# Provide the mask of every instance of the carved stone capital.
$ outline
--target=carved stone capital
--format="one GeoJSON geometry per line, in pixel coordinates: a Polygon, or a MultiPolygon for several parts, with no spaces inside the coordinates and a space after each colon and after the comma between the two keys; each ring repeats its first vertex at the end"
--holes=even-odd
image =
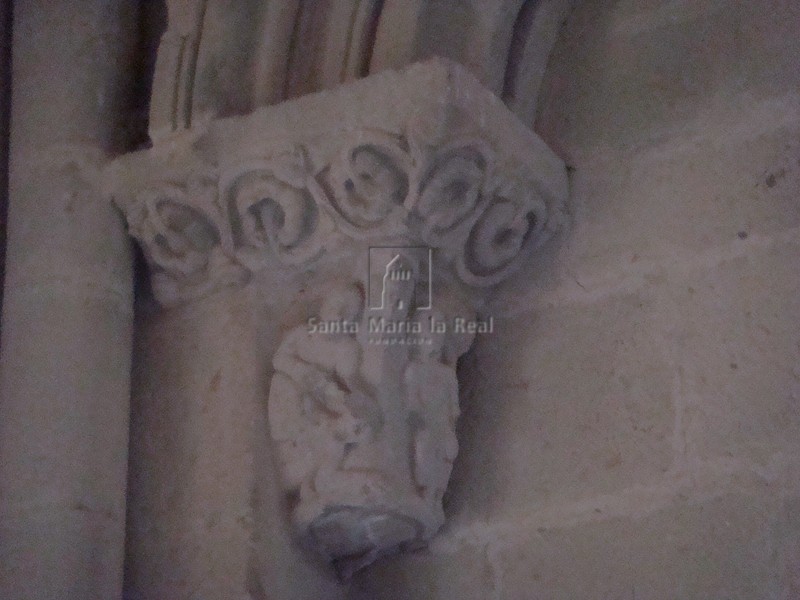
{"type": "Polygon", "coordinates": [[[441,502],[458,446],[454,434],[459,401],[454,363],[469,347],[475,334],[491,328],[491,321],[475,317],[485,291],[508,277],[562,224],[567,190],[566,168],[547,146],[460,66],[438,59],[397,72],[381,73],[349,85],[260,110],[248,116],[212,122],[206,130],[182,133],[148,150],[117,160],[109,172],[110,193],[126,214],[132,235],[140,242],[150,266],[155,294],[164,305],[178,304],[250,280],[266,293],[304,307],[279,321],[284,334],[271,363],[274,370],[269,400],[270,425],[297,532],[349,573],[388,552],[419,545],[434,535],[444,521],[441,502]]]}

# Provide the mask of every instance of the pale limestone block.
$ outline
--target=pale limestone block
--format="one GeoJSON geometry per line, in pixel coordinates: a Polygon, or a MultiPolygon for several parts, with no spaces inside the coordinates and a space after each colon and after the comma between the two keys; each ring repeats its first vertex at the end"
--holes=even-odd
{"type": "Polygon", "coordinates": [[[536,285],[509,291],[506,300],[521,309],[540,300],[544,302],[586,304],[618,292],[638,290],[668,272],[684,272],[693,268],[711,267],[726,257],[740,256],[774,238],[783,239],[800,224],[800,207],[796,200],[800,174],[796,159],[800,146],[800,121],[773,128],[757,114],[746,120],[748,130],[738,135],[720,131],[700,140],[678,140],[645,150],[618,153],[610,151],[581,158],[571,180],[571,208],[574,216],[569,243],[558,249],[555,260],[530,265],[525,276],[536,278],[536,285]]]}
{"type": "Polygon", "coordinates": [[[668,337],[659,330],[664,320],[656,296],[641,293],[617,295],[589,306],[535,307],[535,313],[523,313],[496,322],[496,334],[479,338],[472,358],[461,370],[466,389],[462,400],[463,413],[459,427],[463,450],[456,462],[447,507],[457,522],[524,514],[535,507],[595,496],[640,483],[659,481],[672,465],[675,422],[670,356],[663,350],[668,337]]]}
{"type": "Polygon", "coordinates": [[[779,598],[779,562],[775,547],[778,510],[763,491],[755,497],[728,493],[715,499],[691,502],[677,497],[671,506],[645,515],[604,520],[600,514],[595,522],[580,523],[572,527],[542,528],[501,540],[505,548],[496,555],[501,571],[502,598],[542,597],[569,600],[581,598],[724,599],[779,598]]]}
{"type": "Polygon", "coordinates": [[[573,229],[548,274],[526,269],[538,292],[505,297],[511,323],[521,331],[518,338],[504,330],[509,349],[501,348],[497,361],[525,354],[506,369],[507,379],[493,380],[492,339],[481,340],[461,374],[474,373],[462,406],[461,447],[445,509],[452,526],[443,544],[413,558],[403,557],[363,574],[365,597],[437,597],[429,590],[457,586],[468,576],[460,570],[450,577],[442,562],[452,555],[454,565],[470,564],[457,540],[471,540],[475,555],[492,557],[501,572],[481,597],[794,598],[797,585],[796,512],[780,497],[797,479],[774,470],[774,462],[796,455],[796,282],[797,99],[788,65],[797,37],[791,2],[748,7],[730,2],[627,3],[617,11],[586,2],[557,54],[544,117],[539,121],[549,142],[568,151],[576,161],[573,229]],[[691,487],[666,499],[653,513],[645,501],[616,506],[614,491],[669,488],[684,473],[691,487]],[[592,496],[598,501],[597,518],[535,529],[540,509],[557,522],[566,498],[592,510],[592,496]],[[624,440],[632,463],[601,465],[603,443],[624,440]],[[512,389],[498,412],[478,400],[499,381],[512,389]],[[480,508],[498,505],[511,512],[510,520],[472,524],[480,508]],[[732,496],[696,460],[730,472],[739,490],[732,496]],[[563,393],[544,406],[533,382],[526,391],[520,372],[563,393]],[[409,593],[384,591],[384,581],[412,582],[409,593]],[[693,497],[694,486],[713,490],[717,501],[693,497]],[[551,497],[540,493],[541,473],[553,483],[551,497]],[[669,75],[663,89],[649,89],[650,78],[669,75]],[[764,491],[752,495],[752,478],[770,482],[764,491]],[[532,525],[529,534],[508,535],[508,530],[522,530],[527,515],[532,525]],[[531,413],[547,424],[533,436],[531,413]],[[728,352],[747,358],[732,369],[728,352]],[[702,33],[722,28],[716,43],[702,33]],[[560,450],[546,447],[555,434],[560,450]],[[619,517],[604,517],[608,505],[619,517]],[[533,499],[517,508],[517,498],[533,499]]]}
{"type": "Polygon", "coordinates": [[[562,526],[539,526],[523,520],[502,524],[480,524],[473,529],[460,527],[451,533],[457,542],[415,554],[394,558],[360,574],[354,581],[354,597],[400,600],[449,600],[454,597],[510,600],[536,598],[563,600],[606,598],[689,599],[719,599],[782,598],[781,589],[789,589],[784,569],[793,556],[783,551],[786,534],[780,531],[792,514],[788,508],[780,510],[781,503],[769,501],[762,492],[755,497],[729,493],[710,499],[691,501],[676,497],[672,505],[626,517],[607,517],[597,512],[594,519],[562,526]]]}
{"type": "Polygon", "coordinates": [[[680,307],[680,318],[672,328],[675,359],[680,373],[687,452],[694,459],[729,459],[749,465],[766,465],[775,453],[795,453],[800,435],[800,325],[797,318],[800,312],[800,239],[761,248],[755,247],[743,255],[725,260],[713,268],[699,270],[679,280],[670,281],[669,299],[680,307]]]}
{"type": "Polygon", "coordinates": [[[748,123],[744,115],[769,98],[786,98],[772,109],[772,122],[800,115],[800,101],[795,93],[800,81],[795,59],[800,41],[796,33],[800,7],[790,0],[776,0],[768,5],[723,0],[711,2],[625,2],[611,10],[597,2],[582,2],[571,15],[564,34],[562,50],[555,50],[544,85],[549,102],[542,105],[537,130],[567,155],[597,147],[595,155],[607,148],[643,147],[680,135],[701,136],[709,130],[736,129],[748,123]]]}

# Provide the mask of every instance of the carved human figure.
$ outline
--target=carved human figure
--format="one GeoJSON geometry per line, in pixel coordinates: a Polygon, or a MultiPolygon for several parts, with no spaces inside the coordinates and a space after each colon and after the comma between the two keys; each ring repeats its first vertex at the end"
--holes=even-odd
{"type": "MultiPolygon", "coordinates": [[[[443,362],[446,333],[432,333],[429,338],[430,344],[423,344],[417,347],[404,372],[404,381],[406,405],[409,412],[408,422],[410,429],[410,450],[413,480],[419,494],[440,511],[442,499],[458,449],[455,426],[459,412],[457,379],[454,369],[443,362]]],[[[441,313],[433,313],[433,318],[443,319],[441,313]]]]}
{"type": "MultiPolygon", "coordinates": [[[[391,412],[401,415],[405,403],[399,392],[398,378],[389,376],[380,390],[370,385],[364,376],[364,357],[369,356],[388,357],[400,349],[393,346],[377,346],[365,352],[364,339],[350,330],[321,334],[302,326],[289,331],[272,360],[275,370],[269,400],[269,420],[281,467],[284,485],[295,500],[292,517],[299,534],[336,562],[341,573],[346,575],[387,552],[420,539],[426,529],[416,515],[409,515],[403,496],[409,476],[401,466],[408,464],[408,454],[400,458],[393,448],[404,438],[405,429],[394,430],[391,412]]],[[[357,285],[330,291],[320,308],[320,322],[355,322],[361,319],[363,296],[357,285]]],[[[404,309],[392,308],[382,312],[397,317],[407,315],[410,297],[406,284],[388,296],[394,300],[405,299],[404,309]]],[[[379,371],[391,362],[388,358],[375,364],[379,371]]],[[[400,362],[396,368],[402,370],[407,362],[400,362]]]]}
{"type": "MultiPolygon", "coordinates": [[[[339,469],[348,445],[362,443],[370,436],[369,415],[370,394],[366,393],[358,375],[362,356],[361,347],[353,334],[345,331],[322,334],[311,332],[307,325],[301,325],[287,334],[273,358],[274,374],[271,386],[268,411],[272,438],[276,443],[286,488],[298,492],[301,498],[315,497],[319,491],[318,485],[331,471],[339,469]]],[[[357,322],[360,318],[363,303],[361,290],[354,286],[332,290],[320,307],[320,319],[326,322],[357,322]]]]}

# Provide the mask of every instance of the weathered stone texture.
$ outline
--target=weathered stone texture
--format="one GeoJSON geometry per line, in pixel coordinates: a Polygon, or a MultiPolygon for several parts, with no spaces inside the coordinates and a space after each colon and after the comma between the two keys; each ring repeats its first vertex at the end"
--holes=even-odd
{"type": "Polygon", "coordinates": [[[800,590],[797,510],[800,410],[800,337],[799,168],[800,99],[797,94],[797,4],[779,1],[750,5],[732,2],[586,2],[581,3],[563,30],[542,89],[537,130],[571,164],[572,231],[527,267],[532,283],[512,282],[490,308],[506,315],[497,338],[481,340],[459,370],[465,384],[459,433],[461,451],[444,504],[451,527],[427,552],[379,565],[356,581],[361,598],[453,598],[464,584],[480,598],[795,598],[800,590]]]}
{"type": "Polygon", "coordinates": [[[615,295],[588,306],[538,307],[535,314],[502,319],[495,334],[479,340],[471,365],[461,370],[462,378],[478,380],[462,398],[463,415],[459,424],[463,456],[456,462],[450,507],[457,519],[474,519],[521,513],[560,498],[578,499],[661,478],[672,465],[675,416],[672,405],[672,376],[665,338],[654,335],[660,317],[655,296],[645,291],[615,295]],[[614,327],[599,327],[599,323],[614,323],[614,327]]]}
{"type": "Polygon", "coordinates": [[[135,34],[136,5],[86,1],[67,6],[33,1],[14,4],[13,114],[11,135],[9,228],[0,372],[0,595],[5,598],[113,598],[121,594],[123,564],[132,313],[131,247],[119,214],[105,201],[95,178],[108,153],[125,149],[130,133],[125,126],[130,115],[131,63],[135,34]]]}
{"type": "Polygon", "coordinates": [[[447,545],[416,556],[403,557],[392,564],[376,566],[369,579],[360,581],[352,596],[360,600],[388,600],[474,598],[483,600],[545,598],[554,600],[584,598],[632,599],[715,598],[724,599],[781,598],[781,586],[775,574],[781,567],[779,531],[789,512],[765,497],[730,494],[691,503],[677,494],[666,505],[650,513],[611,518],[597,511],[588,521],[562,526],[537,524],[536,520],[498,523],[463,539],[457,546],[447,545]]]}
{"type": "Polygon", "coordinates": [[[256,363],[257,329],[247,293],[231,290],[183,307],[157,313],[143,312],[138,321],[134,382],[126,577],[126,588],[131,596],[152,599],[184,597],[188,588],[205,598],[272,598],[338,598],[343,594],[333,575],[306,558],[290,537],[284,517],[283,500],[267,442],[264,378],[266,365],[256,363]]]}

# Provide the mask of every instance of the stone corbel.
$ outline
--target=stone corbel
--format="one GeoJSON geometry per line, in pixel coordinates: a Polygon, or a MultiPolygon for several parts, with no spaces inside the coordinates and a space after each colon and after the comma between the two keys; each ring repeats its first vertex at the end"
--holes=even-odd
{"type": "Polygon", "coordinates": [[[345,575],[388,553],[421,546],[443,525],[442,498],[457,451],[455,423],[459,410],[455,364],[476,336],[492,329],[491,316],[478,315],[487,291],[512,275],[562,224],[567,190],[566,167],[546,145],[459,65],[437,59],[257,111],[248,116],[215,121],[202,131],[183,131],[147,150],[118,159],[108,174],[111,195],[127,216],[130,232],[140,243],[151,269],[155,295],[165,306],[188,302],[226,286],[250,284],[275,308],[281,341],[270,360],[273,370],[268,406],[269,423],[294,526],[300,537],[337,564],[345,575]]]}

